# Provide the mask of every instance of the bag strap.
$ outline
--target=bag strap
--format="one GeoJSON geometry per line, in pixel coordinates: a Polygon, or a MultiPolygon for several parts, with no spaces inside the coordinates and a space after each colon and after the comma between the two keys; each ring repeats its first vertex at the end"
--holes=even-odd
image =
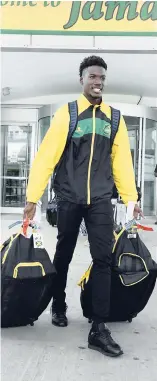
{"type": "MultiPolygon", "coordinates": [[[[62,159],[63,159],[64,155],[65,152],[69,145],[73,134],[75,130],[77,125],[78,115],[78,106],[77,101],[73,101],[68,103],[68,107],[70,119],[69,124],[69,130],[68,132],[66,144],[64,149],[63,153],[59,162],[55,168],[54,172],[51,178],[50,192],[50,196],[51,198],[53,187],[54,189],[54,180],[56,173],[57,168],[62,159]]],[[[55,195],[54,198],[55,200],[55,195]]]]}
{"type": "Polygon", "coordinates": [[[54,173],[51,178],[51,182],[49,191],[50,193],[50,200],[51,198],[53,189],[54,179],[54,173]]]}
{"type": "Polygon", "coordinates": [[[78,108],[77,101],[71,101],[73,102],[69,102],[68,105],[70,120],[69,125],[69,129],[67,139],[65,150],[67,148],[69,144],[73,134],[75,130],[77,125],[78,115],[78,108]]]}
{"type": "Polygon", "coordinates": [[[111,149],[113,144],[113,143],[119,127],[120,118],[121,114],[120,116],[120,111],[112,107],[110,107],[111,109],[111,136],[110,140],[111,144],[111,149]]]}

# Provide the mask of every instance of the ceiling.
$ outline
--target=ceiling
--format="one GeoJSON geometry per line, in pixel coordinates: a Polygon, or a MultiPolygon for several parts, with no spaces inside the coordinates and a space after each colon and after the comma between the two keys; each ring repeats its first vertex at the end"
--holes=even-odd
{"type": "MultiPolygon", "coordinates": [[[[84,59],[85,53],[75,53],[19,52],[1,52],[1,88],[10,87],[10,95],[2,96],[2,103],[13,101],[17,99],[47,95],[52,94],[80,93],[80,88],[78,72],[80,62],[84,59]]],[[[126,94],[150,97],[157,97],[157,55],[141,54],[113,54],[109,53],[105,54],[101,53],[108,65],[108,72],[105,92],[109,94],[126,94]]]]}

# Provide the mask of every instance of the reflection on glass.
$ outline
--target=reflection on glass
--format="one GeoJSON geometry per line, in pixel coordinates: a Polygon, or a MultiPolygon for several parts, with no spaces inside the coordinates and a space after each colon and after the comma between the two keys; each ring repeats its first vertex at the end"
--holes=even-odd
{"type": "Polygon", "coordinates": [[[156,163],[157,151],[157,122],[152,120],[147,119],[146,122],[146,127],[145,148],[145,156],[144,177],[144,213],[147,215],[153,215],[155,211],[156,194],[155,193],[155,179],[154,172],[156,163]]]}
{"type": "Polygon", "coordinates": [[[8,126],[1,126],[1,162],[2,184],[2,198],[1,203],[3,207],[22,207],[25,205],[26,193],[26,187],[29,173],[30,161],[30,153],[31,139],[32,127],[28,125],[29,126],[20,126],[10,125],[8,126]]]}
{"type": "Polygon", "coordinates": [[[39,120],[39,129],[38,144],[40,145],[49,128],[50,126],[50,117],[48,116],[46,117],[45,117],[39,120]]]}
{"type": "Polygon", "coordinates": [[[129,138],[131,151],[133,163],[135,173],[136,183],[138,180],[138,155],[139,137],[139,132],[140,118],[136,117],[128,116],[124,116],[124,119],[127,127],[129,138]]]}

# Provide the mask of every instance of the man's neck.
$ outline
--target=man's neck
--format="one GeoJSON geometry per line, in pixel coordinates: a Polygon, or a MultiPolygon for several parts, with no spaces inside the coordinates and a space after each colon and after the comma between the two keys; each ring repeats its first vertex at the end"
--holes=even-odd
{"type": "Polygon", "coordinates": [[[93,106],[98,105],[100,105],[102,102],[102,98],[94,98],[89,95],[88,97],[86,94],[83,94],[86,98],[93,106]]]}

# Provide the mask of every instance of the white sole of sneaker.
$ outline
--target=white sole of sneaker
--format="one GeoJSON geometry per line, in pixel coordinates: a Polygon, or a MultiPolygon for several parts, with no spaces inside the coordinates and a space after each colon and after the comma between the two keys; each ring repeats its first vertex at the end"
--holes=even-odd
{"type": "Polygon", "coordinates": [[[118,354],[112,354],[102,350],[102,349],[97,347],[90,344],[88,344],[88,348],[99,352],[104,355],[110,357],[118,357],[122,355],[123,353],[123,351],[122,351],[118,354]]]}

